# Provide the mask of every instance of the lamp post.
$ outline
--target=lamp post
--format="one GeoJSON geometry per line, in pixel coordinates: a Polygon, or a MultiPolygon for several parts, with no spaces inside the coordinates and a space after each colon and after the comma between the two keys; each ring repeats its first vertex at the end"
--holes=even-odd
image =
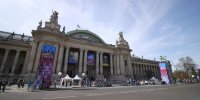
{"type": "Polygon", "coordinates": [[[82,73],[82,77],[84,80],[85,76],[85,73],[82,73]]]}
{"type": "Polygon", "coordinates": [[[59,78],[61,79],[62,72],[58,72],[59,78]]]}
{"type": "Polygon", "coordinates": [[[85,73],[82,73],[82,78],[83,84],[82,84],[84,88],[84,86],[86,81],[85,78],[85,73]]]}

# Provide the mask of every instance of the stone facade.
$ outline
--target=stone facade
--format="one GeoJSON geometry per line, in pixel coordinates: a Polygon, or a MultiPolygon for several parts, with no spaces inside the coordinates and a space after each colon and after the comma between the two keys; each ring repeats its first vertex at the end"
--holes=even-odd
{"type": "Polygon", "coordinates": [[[7,77],[11,80],[19,78],[30,78],[34,79],[38,70],[38,66],[40,66],[42,53],[42,49],[44,45],[50,45],[56,48],[53,61],[52,70],[52,79],[58,78],[57,72],[63,72],[61,77],[67,74],[73,78],[77,73],[81,77],[82,73],[85,73],[88,78],[92,80],[96,80],[105,78],[110,79],[114,82],[118,82],[127,78],[132,78],[136,80],[146,80],[154,76],[160,80],[160,73],[158,65],[158,61],[144,59],[137,57],[131,55],[131,50],[127,41],[123,37],[123,33],[119,31],[119,37],[116,42],[116,45],[106,44],[100,37],[93,33],[87,30],[81,30],[79,29],[68,32],[65,33],[65,26],[61,32],[60,30],[60,26],[58,23],[58,13],[54,11],[50,18],[50,21],[46,22],[44,27],[42,27],[42,20],[36,30],[32,30],[32,37],[21,35],[14,33],[4,32],[0,31],[0,66],[0,77],[7,77]],[[70,58],[71,60],[71,53],[76,53],[76,62],[71,64],[70,58]],[[94,61],[89,65],[88,61],[90,55],[94,61]]]}

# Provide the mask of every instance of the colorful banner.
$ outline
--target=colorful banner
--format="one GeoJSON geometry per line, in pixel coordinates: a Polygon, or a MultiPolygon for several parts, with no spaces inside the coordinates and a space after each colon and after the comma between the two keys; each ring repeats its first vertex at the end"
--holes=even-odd
{"type": "Polygon", "coordinates": [[[45,44],[42,47],[41,54],[39,62],[39,64],[36,76],[36,80],[34,86],[36,88],[42,87],[43,88],[49,88],[51,84],[51,79],[52,73],[53,63],[56,50],[56,47],[55,47],[51,45],[45,44]]]}
{"type": "Polygon", "coordinates": [[[169,78],[168,73],[169,75],[166,63],[159,63],[160,70],[161,76],[162,81],[165,81],[168,85],[169,83],[169,78]]]}
{"type": "Polygon", "coordinates": [[[70,51],[68,61],[69,64],[77,64],[78,62],[78,52],[72,51],[70,51]]]}
{"type": "Polygon", "coordinates": [[[87,55],[87,65],[91,66],[95,65],[95,54],[90,53],[88,54],[87,55]]]}

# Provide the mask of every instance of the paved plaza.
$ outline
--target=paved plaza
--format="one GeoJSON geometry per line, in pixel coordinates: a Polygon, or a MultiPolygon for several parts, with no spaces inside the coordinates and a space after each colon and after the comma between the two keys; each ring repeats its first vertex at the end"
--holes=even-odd
{"type": "MultiPolygon", "coordinates": [[[[134,100],[163,100],[199,100],[200,98],[200,94],[199,96],[200,90],[200,83],[195,83],[197,84],[188,84],[168,85],[159,85],[151,86],[153,85],[137,86],[124,86],[106,87],[102,87],[82,88],[67,88],[51,89],[47,91],[45,90],[41,90],[33,92],[29,92],[25,89],[8,90],[4,93],[0,93],[0,100],[134,100]]],[[[10,88],[9,86],[8,89],[10,88]]]]}

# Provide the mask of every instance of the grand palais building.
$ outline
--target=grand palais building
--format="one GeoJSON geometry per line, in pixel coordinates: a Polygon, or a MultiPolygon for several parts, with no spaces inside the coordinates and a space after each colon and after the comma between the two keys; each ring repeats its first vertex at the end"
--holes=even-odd
{"type": "Polygon", "coordinates": [[[78,74],[81,78],[84,72],[85,76],[92,80],[96,80],[106,78],[111,80],[114,82],[128,78],[131,78],[137,80],[146,80],[154,76],[158,79],[160,79],[160,75],[159,62],[154,60],[150,60],[137,57],[131,54],[132,50],[129,48],[129,44],[124,38],[122,32],[119,32],[119,37],[114,45],[105,43],[103,39],[96,34],[88,30],[84,30],[78,29],[67,32],[65,32],[65,27],[61,29],[61,27],[58,23],[58,14],[55,10],[51,16],[50,15],[50,20],[44,23],[44,27],[42,27],[42,20],[39,24],[36,30],[32,30],[32,36],[27,36],[23,34],[19,34],[12,32],[8,32],[0,31],[0,78],[5,78],[11,81],[22,78],[27,79],[34,79],[39,76],[46,80],[52,80],[56,78],[63,77],[67,74],[71,77],[73,77],[78,74]],[[60,71],[62,74],[60,77],[58,74],[60,71]]]}

